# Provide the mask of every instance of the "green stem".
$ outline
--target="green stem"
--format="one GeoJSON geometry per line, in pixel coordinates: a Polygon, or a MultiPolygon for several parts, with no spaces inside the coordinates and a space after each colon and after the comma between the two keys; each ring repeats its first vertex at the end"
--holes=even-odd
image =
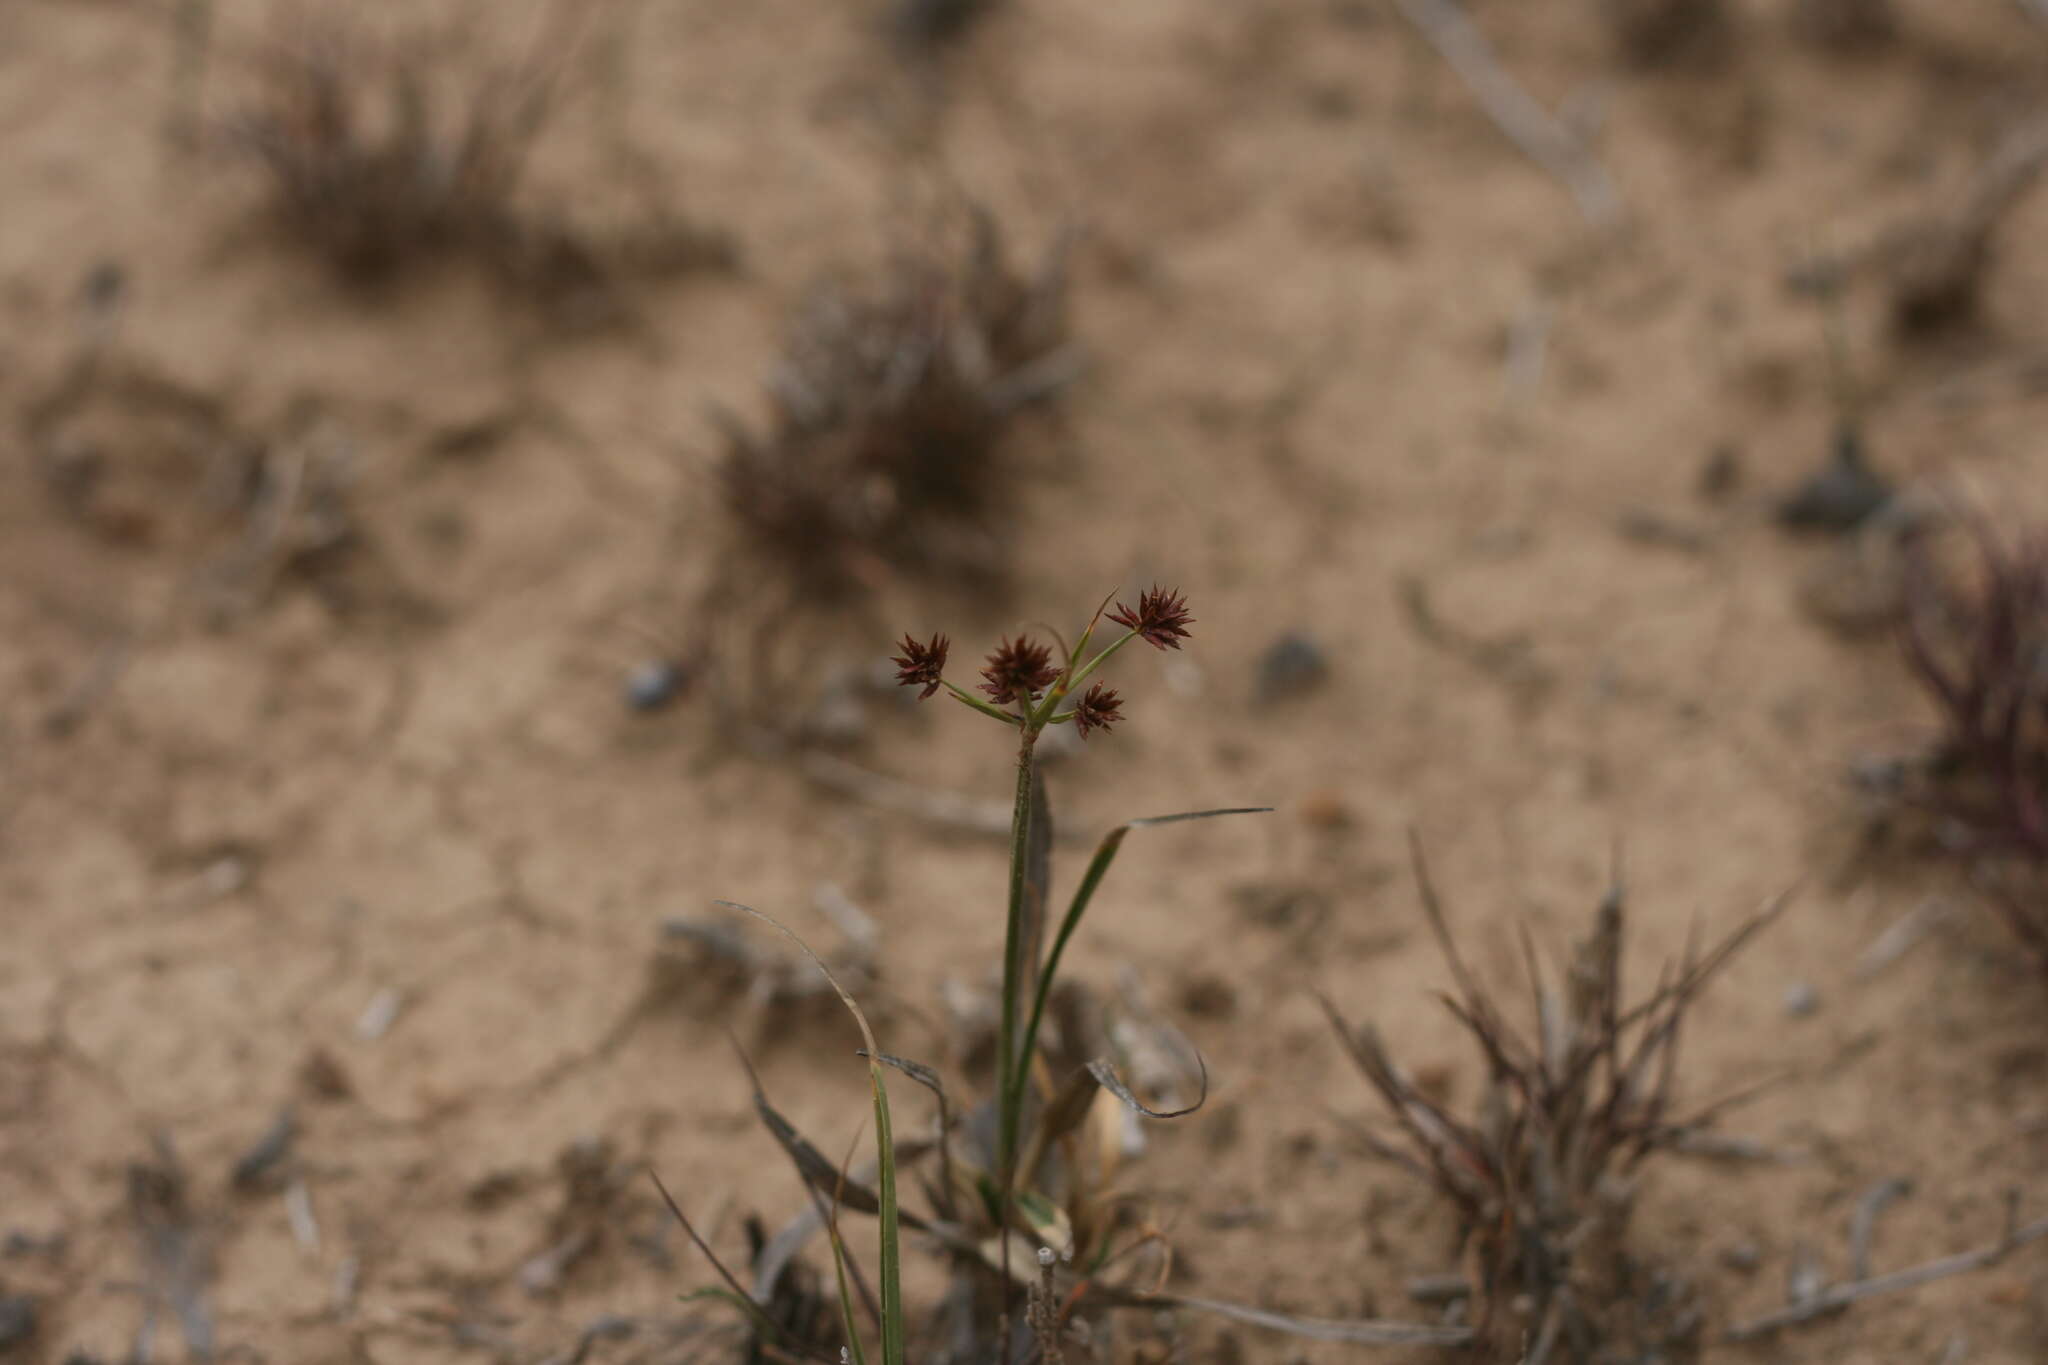
{"type": "MultiPolygon", "coordinates": [[[[1069,940],[1078,927],[1093,896],[1113,862],[1131,826],[1127,824],[1116,827],[1103,840],[1091,862],[1060,925],[1041,973],[1030,1016],[1021,1041],[1021,1052],[1027,1066],[1035,1050],[1037,1038],[1060,961],[1069,940]]],[[[1019,1082],[1016,1095],[1007,1100],[1013,1106],[1021,1106],[1022,1086],[1019,1082]]]]}
{"type": "Polygon", "coordinates": [[[1021,718],[1016,714],[1005,711],[973,696],[949,681],[942,680],[944,686],[958,700],[974,709],[1010,725],[1018,725],[1022,723],[1021,718]]]}
{"type": "Polygon", "coordinates": [[[999,1100],[998,1169],[1002,1226],[1006,1228],[1011,1199],[1022,1093],[1021,1070],[1027,1059],[1018,1057],[1015,1045],[1024,965],[1022,960],[1032,796],[1033,752],[1039,730],[1026,723],[1018,753],[1016,794],[1013,815],[1002,995],[998,1045],[998,1096],[999,1100]]]}
{"type": "Polygon", "coordinates": [[[1115,653],[1131,640],[1138,637],[1139,631],[1130,630],[1107,646],[1091,660],[1054,688],[1045,700],[1038,714],[1034,715],[1033,722],[1041,726],[1050,721],[1059,702],[1079,688],[1082,683],[1115,653]]]}

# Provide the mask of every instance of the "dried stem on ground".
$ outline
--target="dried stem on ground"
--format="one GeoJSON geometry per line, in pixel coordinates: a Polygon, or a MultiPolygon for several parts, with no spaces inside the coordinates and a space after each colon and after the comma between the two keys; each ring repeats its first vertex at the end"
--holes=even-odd
{"type": "Polygon", "coordinates": [[[1471,90],[1487,115],[1532,161],[1564,184],[1589,227],[1609,227],[1622,217],[1624,208],[1620,193],[1604,166],[1568,127],[1533,99],[1500,63],[1484,34],[1453,0],[1395,0],[1401,10],[1471,90]]]}
{"type": "Polygon", "coordinates": [[[1937,1280],[1994,1266],[2023,1246],[2048,1237],[2048,1217],[2023,1225],[2018,1222],[2018,1198],[2016,1192],[2008,1201],[2006,1223],[1998,1241],[1976,1249],[1877,1276],[1864,1276],[1820,1291],[1780,1311],[1728,1327],[1722,1339],[1732,1342],[1752,1341],[1775,1334],[1785,1328],[1831,1316],[1862,1300],[1923,1285],[1937,1280]]]}

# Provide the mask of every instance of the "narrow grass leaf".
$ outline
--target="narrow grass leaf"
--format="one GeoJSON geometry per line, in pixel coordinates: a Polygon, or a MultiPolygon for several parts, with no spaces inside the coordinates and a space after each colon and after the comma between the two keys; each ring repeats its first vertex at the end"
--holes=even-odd
{"type": "Polygon", "coordinates": [[[799,936],[769,915],[740,903],[722,900],[717,903],[759,919],[786,937],[814,962],[854,1018],[865,1042],[876,1121],[882,1315],[883,1365],[905,1365],[905,1333],[901,1283],[901,1253],[895,1153],[886,1084],[874,1033],[862,1009],[822,960],[799,936]]]}
{"type": "Polygon", "coordinates": [[[839,1167],[839,1183],[825,1212],[827,1233],[833,1256],[837,1289],[842,1321],[842,1328],[854,1365],[866,1365],[865,1349],[859,1334],[849,1287],[848,1260],[839,1226],[838,1212],[846,1177],[846,1166],[851,1160],[853,1147],[850,1143],[846,1162],[839,1167]]]}
{"type": "Polygon", "coordinates": [[[934,1201],[942,1216],[951,1221],[958,1221],[957,1205],[955,1200],[956,1184],[951,1151],[952,1122],[948,1098],[940,1076],[934,1069],[924,1064],[888,1054],[880,1054],[874,1059],[903,1073],[932,1092],[938,1108],[938,1129],[936,1142],[940,1155],[940,1190],[934,1201]]]}
{"type": "MultiPolygon", "coordinates": [[[[1232,815],[1270,813],[1270,807],[1212,809],[1131,820],[1110,830],[1098,846],[1058,930],[1050,952],[1038,976],[1033,1006],[1009,1084],[1011,1089],[1003,1107],[1007,1120],[1014,1123],[1022,1105],[1023,1090],[1051,991],[1067,945],[1131,830],[1232,815]]],[[[1006,1143],[1006,1150],[1014,1151],[1014,1133],[1006,1143]]]]}
{"type": "Polygon", "coordinates": [[[1200,1091],[1194,1103],[1183,1108],[1169,1111],[1154,1110],[1141,1103],[1118,1075],[1109,1061],[1100,1058],[1087,1064],[1087,1070],[1099,1084],[1132,1110],[1146,1117],[1157,1119],[1172,1119],[1190,1115],[1198,1111],[1207,1100],[1208,1080],[1205,1063],[1197,1051],[1196,1059],[1200,1075],[1200,1091]]]}
{"type": "Polygon", "coordinates": [[[1021,945],[1023,982],[1036,982],[1042,965],[1051,890],[1051,856],[1054,839],[1054,829],[1042,771],[1034,763],[1031,776],[1030,813],[1025,850],[1024,913],[1021,945]]]}
{"type": "MultiPolygon", "coordinates": [[[[724,1282],[731,1301],[746,1310],[764,1340],[778,1343],[784,1335],[762,1306],[753,1299],[697,1231],[656,1173],[650,1168],[648,1173],[668,1208],[694,1245],[706,1258],[724,1282]]],[[[715,1295],[721,1292],[712,1286],[708,1292],[715,1295]]]]}

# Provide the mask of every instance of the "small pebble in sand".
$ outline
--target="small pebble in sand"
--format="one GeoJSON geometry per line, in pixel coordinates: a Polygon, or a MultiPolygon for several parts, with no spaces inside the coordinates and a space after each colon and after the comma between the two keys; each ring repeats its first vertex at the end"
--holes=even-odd
{"type": "Polygon", "coordinates": [[[1820,999],[1817,989],[1807,982],[1795,982],[1786,988],[1783,998],[1783,1007],[1788,1017],[1801,1018],[1814,1014],[1819,1007],[1820,999]]]}
{"type": "Polygon", "coordinates": [[[1725,1247],[1720,1253],[1720,1261],[1730,1269],[1747,1274],[1758,1269],[1762,1261],[1762,1254],[1756,1243],[1745,1241],[1725,1247]]]}
{"type": "Polygon", "coordinates": [[[650,660],[635,666],[628,674],[624,689],[625,700],[631,709],[643,712],[659,710],[675,700],[683,690],[684,670],[671,660],[650,660]]]}
{"type": "Polygon", "coordinates": [[[382,1039],[396,1021],[405,1003],[403,994],[395,988],[386,987],[371,998],[356,1022],[355,1031],[358,1038],[365,1042],[374,1042],[382,1039]]]}
{"type": "Polygon", "coordinates": [[[1779,503],[1778,520],[1789,529],[1841,534],[1858,528],[1892,500],[1892,486],[1868,466],[1858,429],[1845,425],[1836,432],[1834,453],[1826,465],[1779,503]]]}
{"type": "Polygon", "coordinates": [[[1262,653],[1258,661],[1255,688],[1256,699],[1262,703],[1296,697],[1313,691],[1326,681],[1330,670],[1326,653],[1316,641],[1303,633],[1288,633],[1280,637],[1262,653]]]}
{"type": "Polygon", "coordinates": [[[1237,1011],[1238,997],[1236,987],[1224,976],[1204,973],[1192,977],[1182,984],[1180,1002],[1186,1012],[1200,1018],[1223,1019],[1233,1016],[1237,1011]]]}

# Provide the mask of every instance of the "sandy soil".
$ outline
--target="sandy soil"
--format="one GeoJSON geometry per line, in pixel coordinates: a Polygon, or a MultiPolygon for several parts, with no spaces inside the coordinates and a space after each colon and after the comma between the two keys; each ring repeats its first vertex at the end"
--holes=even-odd
{"type": "MultiPolygon", "coordinates": [[[[1910,747],[1929,723],[1883,639],[1847,637],[1813,610],[1843,572],[1837,549],[1784,537],[1769,509],[1824,456],[1834,414],[1819,310],[1785,279],[1815,249],[1851,250],[1948,201],[2041,85],[2048,35],[2012,4],[1908,3],[1899,43],[1848,57],[1799,43],[1781,3],[1750,3],[1728,66],[1647,73],[1618,59],[1593,5],[1478,3],[1473,12],[1535,95],[1588,121],[1632,215],[1625,232],[1592,234],[1564,191],[1507,143],[1392,6],[1015,0],[933,69],[902,62],[858,4],[642,2],[608,16],[606,91],[571,102],[542,140],[532,193],[599,207],[648,184],[740,243],[741,269],[649,285],[629,325],[569,334],[459,268],[361,297],[265,227],[246,171],[163,138],[178,88],[168,4],[19,0],[0,17],[0,1018],[0,1287],[39,1299],[38,1342],[7,1358],[125,1360],[151,1309],[147,1184],[129,1173],[168,1139],[187,1175],[217,1345],[268,1361],[560,1360],[599,1314],[660,1318],[707,1275],[633,1180],[560,1283],[533,1293],[519,1272],[560,1233],[558,1155],[589,1138],[658,1169],[731,1251],[746,1211],[783,1218],[802,1198],[753,1125],[745,1077],[720,1038],[737,998],[708,979],[647,996],[662,919],[737,897],[829,940],[813,889],[838,884],[880,922],[885,966],[871,993],[896,1051],[938,1056],[941,980],[978,983],[1000,937],[1000,844],[852,802],[734,740],[701,692],[654,716],[621,705],[624,671],[678,634],[727,534],[711,484],[711,402],[756,413],[783,317],[819,269],[872,262],[909,205],[950,181],[983,200],[1027,246],[1080,219],[1074,327],[1094,361],[1055,419],[1024,436],[1014,591],[1001,603],[899,580],[825,629],[792,620],[778,706],[794,711],[905,628],[977,643],[1023,621],[1073,619],[1112,587],[1180,584],[1199,618],[1187,659],[1137,651],[1116,664],[1130,722],[1050,777],[1065,829],[1191,806],[1270,802],[1274,816],[1134,839],[1079,949],[1078,974],[1108,986],[1126,964],[1210,1060],[1212,1112],[1154,1130],[1142,1178],[1177,1231],[1187,1289],[1314,1315],[1412,1314],[1400,1284],[1450,1258],[1441,1215],[1348,1134],[1372,1103],[1320,1020],[1318,987],[1469,1101],[1482,1078],[1429,991],[1444,983],[1404,863],[1414,826],[1484,970],[1514,982],[1513,923],[1562,948],[1624,848],[1642,969],[1795,885],[1798,906],[1702,1005],[1685,1090],[1704,1098],[1784,1067],[1800,1074],[1728,1123],[1800,1162],[1661,1169],[1640,1212],[1644,1244],[1703,1279],[1717,1318],[1772,1309],[1802,1247],[1843,1277],[1849,1210],[1874,1180],[1910,1177],[1875,1246],[1880,1269],[1988,1241],[2007,1188],[2048,1191],[2048,1064],[2039,993],[1950,871],[1862,855],[1851,760],[1910,747]],[[209,513],[206,451],[284,439],[335,488],[358,545],[317,572],[209,513]],[[64,431],[107,452],[112,473],[89,507],[66,501],[38,452],[51,397],[94,343],[104,368],[64,431]],[[1254,700],[1258,653],[1285,630],[1309,631],[1332,661],[1327,684],[1296,700],[1254,700]],[[231,1167],[290,1105],[296,1189],[232,1187],[231,1167]],[[1884,928],[1931,900],[1953,910],[1928,943],[1866,980],[1856,958],[1884,928]],[[1321,924],[1261,924],[1239,908],[1251,884],[1308,886],[1331,906],[1321,924]],[[126,281],[111,341],[80,292],[108,264],[126,281]],[[1699,491],[1717,450],[1739,460],[1732,493],[1699,491]],[[1804,982],[1820,1008],[1791,1018],[1784,995],[1804,982]]],[[[1983,329],[1933,349],[1888,338],[1881,275],[1852,286],[1843,317],[1887,473],[1961,480],[2000,503],[2035,493],[2048,299],[2048,202],[2006,225],[1983,329]]],[[[1959,1333],[1976,1365],[2048,1359],[2048,1264],[2037,1251],[1715,1360],[1935,1361],[1959,1333]]],[[[870,701],[845,758],[932,789],[1002,802],[1008,745],[972,714],[870,701]]],[[[783,1109],[835,1151],[865,1115],[845,1021],[804,1009],[768,1020],[757,1055],[783,1109]]],[[[221,5],[202,96],[208,120],[231,109],[263,12],[221,5]]],[[[1200,1327],[1191,1359],[1336,1360],[1361,1352],[1200,1327]]],[[[658,1359],[646,1338],[594,1345],[589,1360],[658,1359]]]]}

